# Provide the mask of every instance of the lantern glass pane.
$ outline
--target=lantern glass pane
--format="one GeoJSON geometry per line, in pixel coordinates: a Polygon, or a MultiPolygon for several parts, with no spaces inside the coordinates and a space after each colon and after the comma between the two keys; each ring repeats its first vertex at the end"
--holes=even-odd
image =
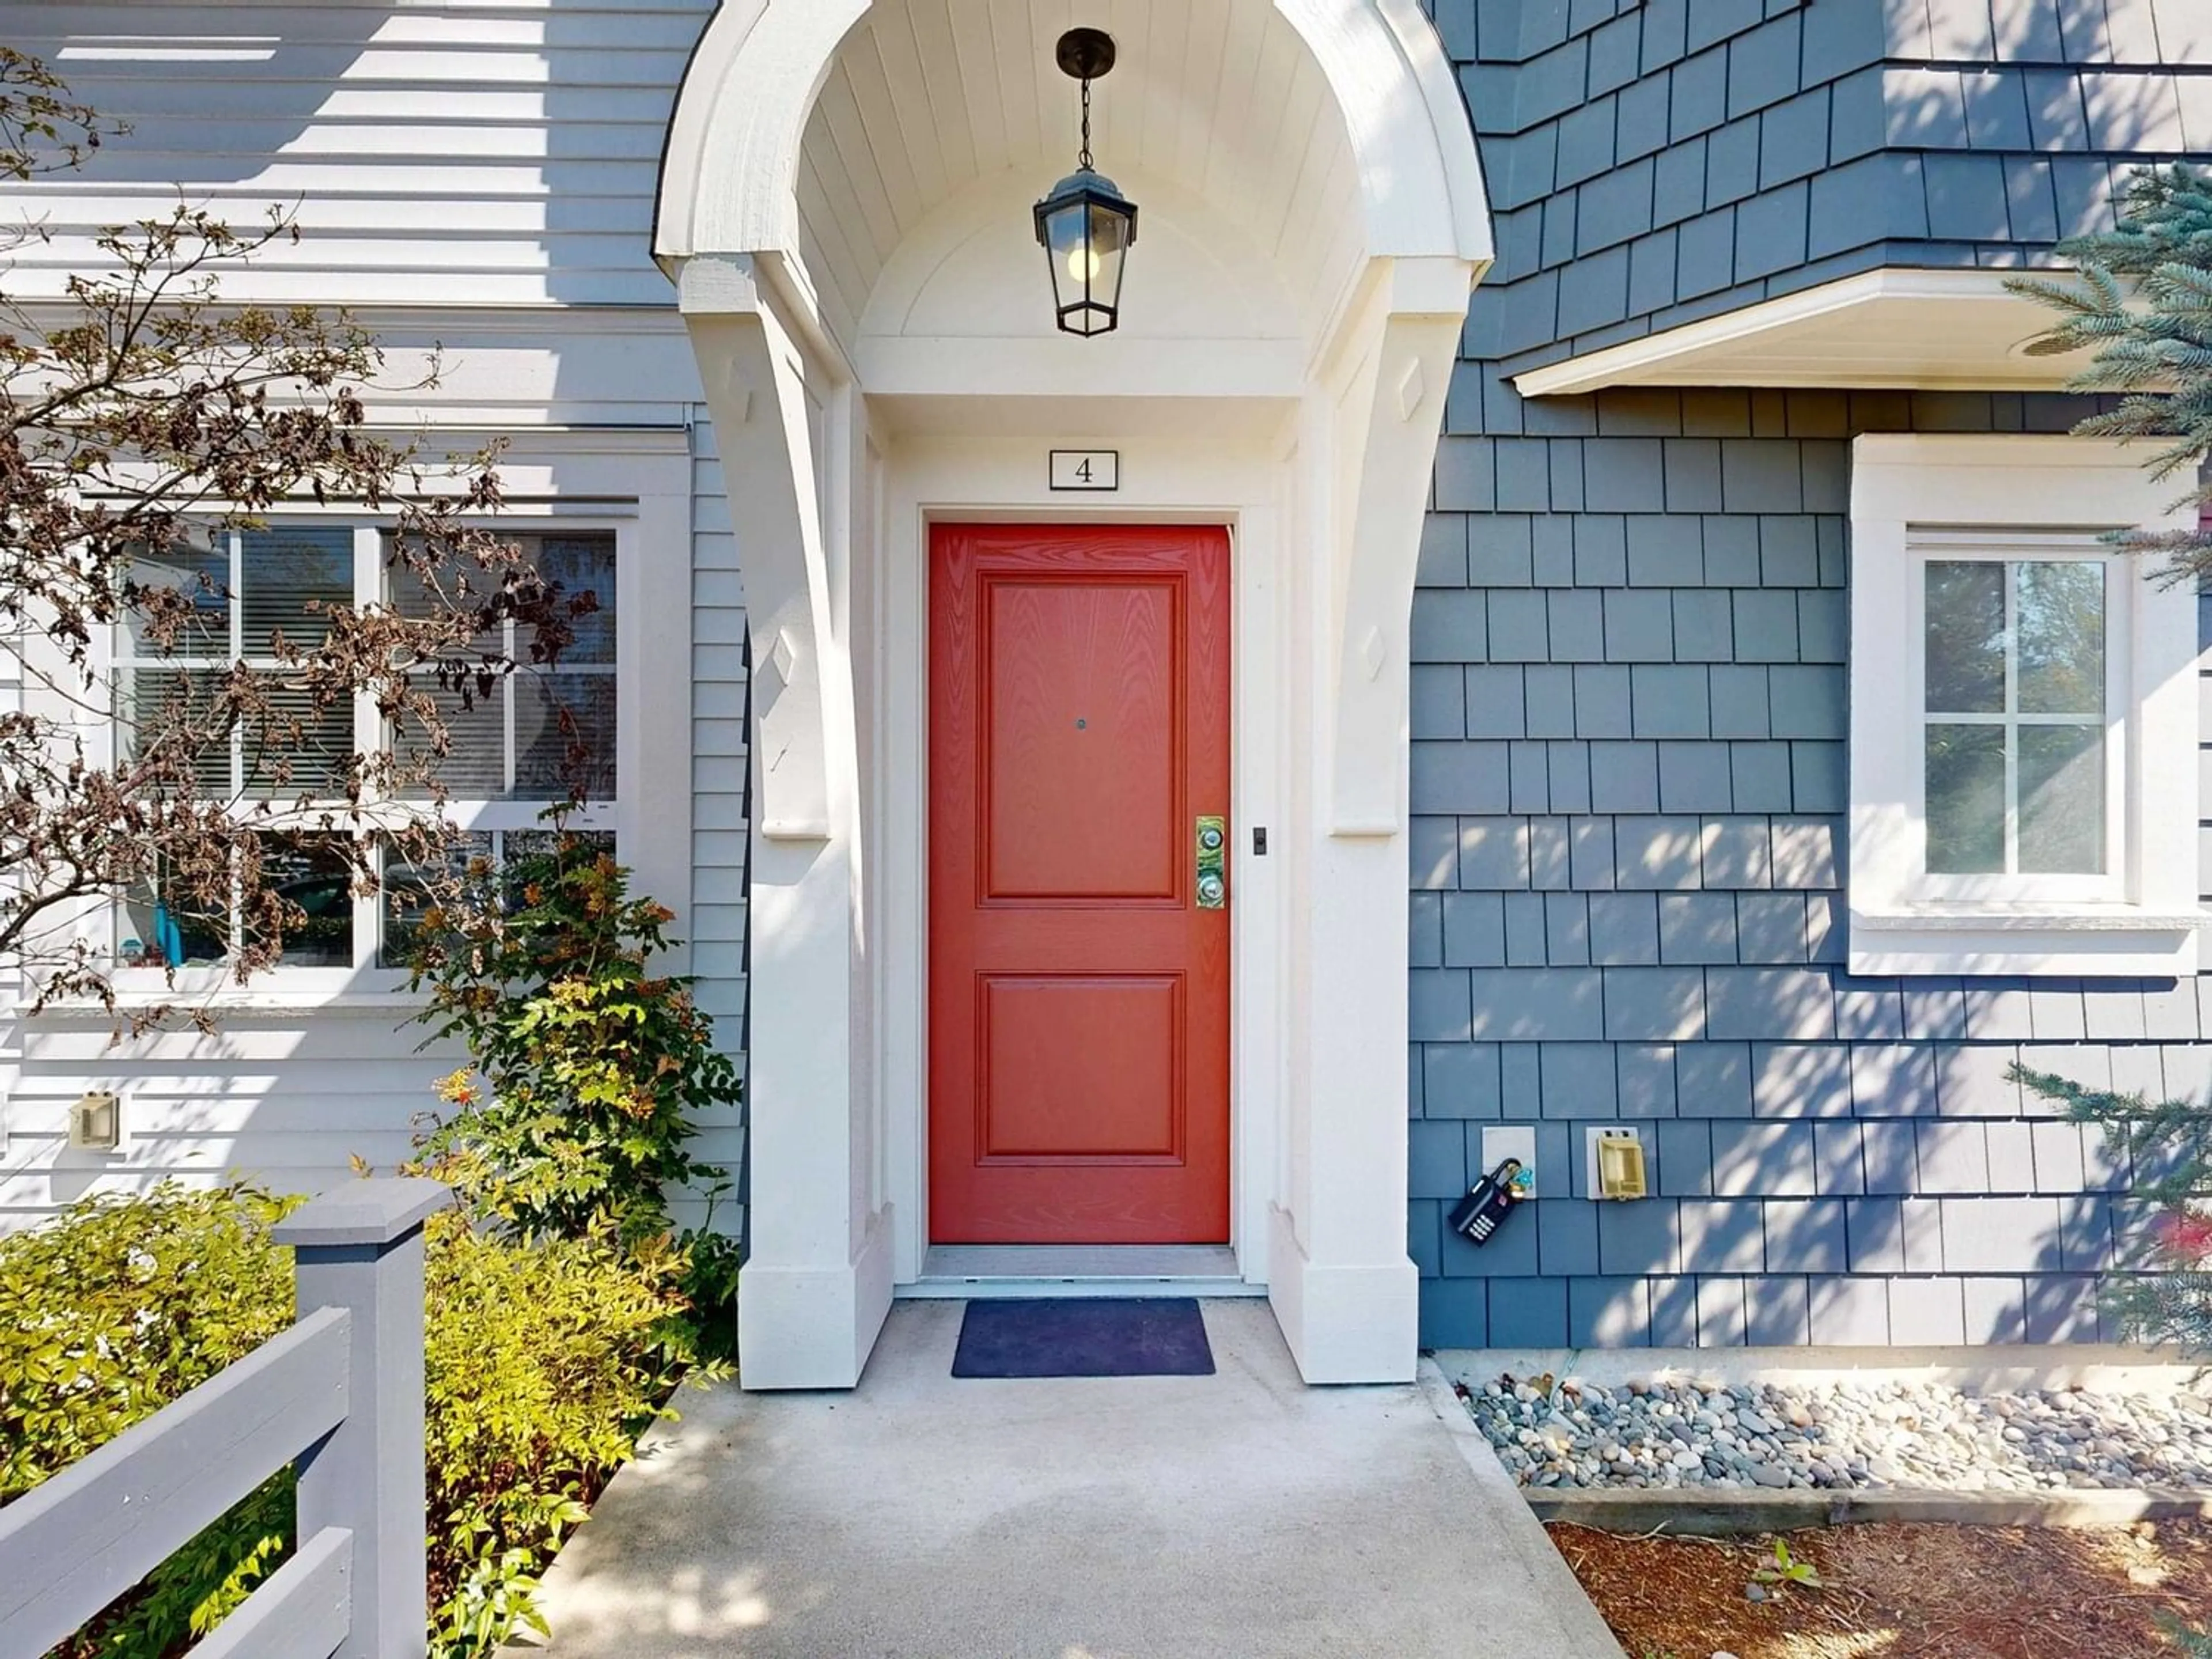
{"type": "Polygon", "coordinates": [[[1086,264],[1091,273],[1091,299],[1111,313],[1117,313],[1127,252],[1129,222],[1124,215],[1095,204],[1089,210],[1089,249],[1086,264]]]}
{"type": "Polygon", "coordinates": [[[1086,297],[1086,285],[1081,275],[1088,262],[1085,257],[1087,207],[1079,198],[1057,208],[1046,216],[1047,249],[1054,285],[1056,309],[1064,313],[1069,307],[1081,304],[1086,297]]]}

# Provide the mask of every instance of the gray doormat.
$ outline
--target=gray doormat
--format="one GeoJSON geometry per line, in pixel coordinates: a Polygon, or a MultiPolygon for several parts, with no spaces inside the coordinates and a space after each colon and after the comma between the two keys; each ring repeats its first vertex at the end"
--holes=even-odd
{"type": "Polygon", "coordinates": [[[1199,1304],[1192,1297],[1141,1298],[1087,1297],[972,1301],[967,1304],[951,1373],[955,1378],[1009,1378],[1213,1375],[1215,1368],[1199,1304]]]}

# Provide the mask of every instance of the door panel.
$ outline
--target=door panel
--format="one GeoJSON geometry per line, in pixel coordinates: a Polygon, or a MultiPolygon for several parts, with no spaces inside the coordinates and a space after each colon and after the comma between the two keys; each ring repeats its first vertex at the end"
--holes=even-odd
{"type": "Polygon", "coordinates": [[[981,1123],[976,1147],[981,1163],[1055,1158],[1174,1160],[1185,1146],[1182,978],[1174,975],[981,975],[981,1123]]]}
{"type": "Polygon", "coordinates": [[[1181,845],[1176,814],[1184,793],[1176,673],[1177,584],[1162,580],[1007,580],[982,574],[986,660],[983,695],[988,700],[986,896],[989,899],[1173,897],[1181,845]]]}
{"type": "Polygon", "coordinates": [[[1229,812],[1229,544],[1222,529],[937,526],[931,535],[930,1236],[939,1243],[1224,1243],[1229,1236],[1228,915],[1195,904],[1195,819],[1229,812]]]}

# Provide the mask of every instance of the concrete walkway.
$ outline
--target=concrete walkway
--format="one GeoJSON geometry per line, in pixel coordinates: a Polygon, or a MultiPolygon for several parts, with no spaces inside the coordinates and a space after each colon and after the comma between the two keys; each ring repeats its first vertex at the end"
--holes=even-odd
{"type": "Polygon", "coordinates": [[[902,1303],[894,1311],[860,1389],[850,1394],[749,1396],[726,1386],[685,1393],[681,1423],[658,1429],[556,1564],[544,1585],[556,1659],[1152,1659],[1511,1655],[1516,1659],[1618,1659],[1620,1650],[1437,1373],[1426,1387],[1309,1389],[1300,1383],[1266,1303],[1220,1301],[1204,1307],[1218,1372],[1214,1377],[979,1382],[949,1376],[963,1304],[902,1303]]]}

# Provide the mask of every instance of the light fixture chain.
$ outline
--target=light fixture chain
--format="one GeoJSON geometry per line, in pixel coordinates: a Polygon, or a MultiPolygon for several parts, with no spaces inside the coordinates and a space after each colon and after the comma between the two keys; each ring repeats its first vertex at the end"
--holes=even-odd
{"type": "Polygon", "coordinates": [[[1091,80],[1085,76],[1081,82],[1082,138],[1079,165],[1084,170],[1091,170],[1093,164],[1091,144],[1091,80]]]}

